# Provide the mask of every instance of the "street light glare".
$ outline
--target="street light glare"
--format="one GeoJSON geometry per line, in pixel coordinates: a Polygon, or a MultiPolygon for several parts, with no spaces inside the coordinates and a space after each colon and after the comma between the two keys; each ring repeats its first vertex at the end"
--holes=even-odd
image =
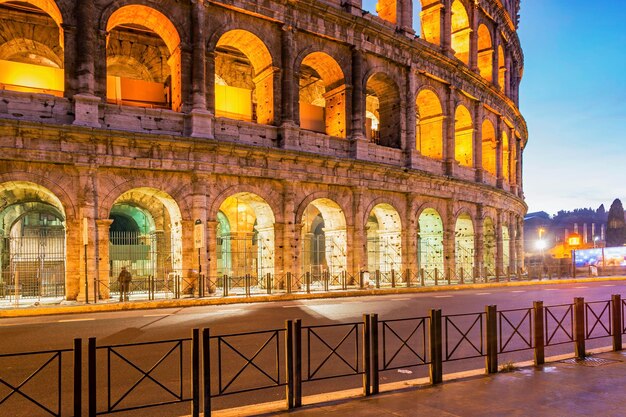
{"type": "Polygon", "coordinates": [[[545,240],[538,240],[536,243],[536,245],[537,249],[542,250],[546,248],[547,246],[547,244],[545,240]]]}

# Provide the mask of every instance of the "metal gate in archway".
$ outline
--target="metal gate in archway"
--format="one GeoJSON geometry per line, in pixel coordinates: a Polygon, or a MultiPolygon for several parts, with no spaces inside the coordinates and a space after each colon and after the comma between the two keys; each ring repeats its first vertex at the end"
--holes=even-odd
{"type": "Polygon", "coordinates": [[[230,294],[262,292],[267,291],[267,287],[273,287],[274,269],[274,251],[272,247],[272,239],[264,238],[260,233],[232,233],[218,237],[217,243],[218,263],[218,285],[226,295],[230,294]]]}
{"type": "Polygon", "coordinates": [[[3,237],[0,253],[0,298],[63,298],[65,294],[65,230],[61,228],[23,228],[21,236],[3,237]]]}

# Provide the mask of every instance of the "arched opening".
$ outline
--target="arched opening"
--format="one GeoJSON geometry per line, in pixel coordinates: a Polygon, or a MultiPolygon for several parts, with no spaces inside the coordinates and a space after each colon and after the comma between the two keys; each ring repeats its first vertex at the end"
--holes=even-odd
{"type": "Polygon", "coordinates": [[[503,267],[503,271],[505,274],[509,274],[510,264],[510,239],[509,228],[508,224],[502,224],[502,251],[503,267]]]}
{"type": "Polygon", "coordinates": [[[274,69],[272,65],[272,58],[266,45],[254,34],[245,30],[236,29],[224,33],[218,41],[215,50],[215,112],[217,117],[226,117],[232,119],[255,122],[261,124],[272,124],[274,120],[274,94],[273,89],[274,69]]]}
{"type": "Polygon", "coordinates": [[[30,182],[17,181],[0,184],[0,258],[0,299],[32,298],[37,299],[47,298],[62,299],[66,292],[66,217],[64,209],[58,198],[46,188],[30,182]]]}
{"type": "Polygon", "coordinates": [[[261,290],[267,290],[268,281],[266,279],[269,273],[271,281],[274,275],[275,243],[274,223],[275,219],[272,209],[266,201],[257,195],[252,193],[243,192],[227,197],[220,206],[217,216],[217,243],[216,252],[218,276],[222,278],[222,289],[228,284],[228,289],[244,288],[250,284],[250,291],[261,290]]]}
{"type": "Polygon", "coordinates": [[[508,134],[504,130],[502,133],[502,173],[504,180],[508,182],[510,179],[510,147],[508,134]]]}
{"type": "Polygon", "coordinates": [[[366,225],[367,241],[368,270],[371,274],[380,273],[380,282],[385,283],[392,283],[392,274],[399,274],[402,269],[401,220],[397,211],[390,204],[378,204],[373,208],[368,217],[366,225]]]}
{"type": "Polygon", "coordinates": [[[454,56],[466,64],[469,64],[470,38],[470,33],[471,31],[468,13],[463,3],[459,0],[454,0],[451,9],[452,20],[451,31],[451,47],[454,52],[454,56]]]}
{"type": "Polygon", "coordinates": [[[483,276],[488,278],[494,276],[496,272],[496,263],[497,243],[495,226],[493,220],[488,217],[484,219],[483,226],[483,276]]]}
{"type": "Polygon", "coordinates": [[[369,78],[366,85],[366,124],[365,128],[367,137],[370,141],[379,145],[394,148],[401,148],[400,135],[400,124],[401,118],[399,90],[395,82],[389,77],[382,73],[376,73],[369,78]]]}
{"type": "Polygon", "coordinates": [[[322,286],[325,279],[332,283],[339,283],[341,275],[346,271],[347,263],[347,233],[345,216],[342,210],[334,201],[324,198],[313,200],[306,208],[302,217],[302,274],[310,274],[310,281],[313,285],[322,286]]]}
{"type": "Polygon", "coordinates": [[[167,193],[151,188],[135,188],[119,196],[111,208],[109,217],[113,222],[109,229],[109,289],[112,294],[119,294],[119,284],[117,280],[123,266],[132,274],[132,281],[130,288],[131,298],[144,298],[152,292],[166,296],[174,294],[193,294],[194,283],[183,280],[182,251],[182,217],[177,203],[167,193]]]}
{"type": "Polygon", "coordinates": [[[375,15],[388,22],[392,23],[397,24],[398,20],[397,0],[362,0],[362,9],[370,14],[375,15]]]}
{"type": "Polygon", "coordinates": [[[152,8],[140,5],[122,6],[112,14],[107,23],[107,102],[131,106],[162,108],[170,108],[179,112],[182,105],[181,82],[181,62],[180,37],[172,22],[162,13],[152,8]]]}
{"type": "Polygon", "coordinates": [[[321,52],[315,52],[306,56],[302,62],[299,73],[299,104],[300,126],[304,129],[315,131],[342,138],[346,138],[346,94],[344,74],[337,62],[328,54],[321,52]]]}
{"type": "Polygon", "coordinates": [[[478,29],[478,53],[477,60],[479,72],[482,77],[489,82],[493,82],[493,54],[492,37],[490,32],[486,25],[481,24],[478,29]]]}
{"type": "Polygon", "coordinates": [[[436,275],[443,276],[444,271],[443,222],[438,212],[434,209],[428,208],[421,213],[418,220],[419,227],[418,250],[419,268],[424,271],[425,278],[434,279],[436,275]]]}
{"type": "Polygon", "coordinates": [[[417,123],[416,130],[416,143],[417,149],[422,155],[430,158],[439,159],[443,159],[443,125],[444,117],[442,107],[439,99],[435,93],[430,90],[422,90],[418,95],[416,101],[416,119],[417,123]]]}
{"type": "Polygon", "coordinates": [[[506,65],[504,51],[502,45],[498,45],[498,82],[501,92],[505,93],[506,73],[506,65]]]}
{"type": "Polygon", "coordinates": [[[460,215],[457,219],[455,227],[455,269],[457,277],[472,276],[474,265],[474,229],[472,219],[468,214],[465,213],[460,215]]]}
{"type": "Polygon", "coordinates": [[[61,13],[53,0],[37,0],[15,1],[0,0],[0,90],[9,90],[23,92],[50,94],[61,97],[64,91],[64,45],[61,13]]]}
{"type": "MultiPolygon", "coordinates": [[[[442,9],[440,0],[421,0],[420,2],[414,1],[414,5],[421,2],[421,9],[419,14],[420,24],[420,31],[415,31],[421,34],[421,38],[428,42],[437,45],[441,45],[441,17],[442,9]]],[[[418,8],[414,6],[414,10],[418,8]]]]}
{"type": "Polygon", "coordinates": [[[496,150],[497,150],[495,129],[490,120],[484,120],[482,127],[482,158],[483,170],[495,177],[497,175],[496,150]]]}
{"type": "Polygon", "coordinates": [[[455,160],[462,166],[469,167],[473,167],[473,123],[470,113],[466,107],[462,105],[457,107],[455,115],[455,160]]]}

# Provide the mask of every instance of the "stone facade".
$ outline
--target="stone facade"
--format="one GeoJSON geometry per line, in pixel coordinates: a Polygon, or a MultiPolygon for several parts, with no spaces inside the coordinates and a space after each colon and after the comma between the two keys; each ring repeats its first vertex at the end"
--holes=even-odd
{"type": "MultiPolygon", "coordinates": [[[[529,134],[517,106],[524,59],[516,32],[519,1],[481,0],[380,0],[377,16],[363,12],[360,0],[223,0],[28,0],[17,3],[0,0],[0,65],[18,64],[27,72],[38,66],[63,77],[63,90],[0,78],[0,236],[17,239],[27,222],[22,213],[37,213],[41,227],[46,212],[63,223],[65,232],[65,298],[85,300],[85,277],[99,279],[100,297],[106,297],[117,272],[111,231],[125,218],[146,234],[163,234],[158,262],[167,264],[161,273],[176,273],[194,288],[198,268],[210,277],[241,273],[274,274],[276,287],[285,286],[282,276],[322,270],[354,276],[365,270],[417,271],[437,268],[442,276],[459,274],[461,268],[490,269],[496,274],[523,267],[522,222],[526,209],[522,189],[522,154],[529,134]],[[194,223],[200,223],[205,232],[201,252],[194,249],[194,223]],[[414,34],[412,18],[415,6],[421,8],[421,34],[414,34]],[[55,27],[59,29],[59,44],[49,41],[55,27]],[[250,266],[241,254],[255,255],[250,266]],[[254,248],[234,249],[240,241],[254,248]]],[[[139,271],[142,261],[126,258],[139,271]]]]}

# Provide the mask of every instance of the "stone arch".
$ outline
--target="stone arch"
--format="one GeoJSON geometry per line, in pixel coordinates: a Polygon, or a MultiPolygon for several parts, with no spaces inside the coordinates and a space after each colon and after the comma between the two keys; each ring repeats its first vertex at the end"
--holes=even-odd
{"type": "Polygon", "coordinates": [[[299,104],[300,126],[305,129],[321,132],[333,136],[346,138],[346,86],[344,73],[337,61],[325,52],[316,51],[307,54],[295,68],[299,68],[299,104]]]}
{"type": "Polygon", "coordinates": [[[16,38],[0,45],[0,60],[27,62],[35,65],[39,65],[61,69],[64,67],[63,52],[60,46],[56,51],[49,46],[41,42],[35,40],[23,38],[16,38]],[[19,55],[24,53],[28,53],[28,55],[35,55],[36,58],[30,57],[26,58],[19,55]]]}
{"type": "Polygon", "coordinates": [[[482,126],[482,167],[484,171],[494,176],[494,178],[497,174],[497,157],[496,159],[497,143],[496,132],[493,123],[488,119],[484,119],[482,126]]]}
{"type": "Polygon", "coordinates": [[[511,169],[511,153],[509,137],[508,133],[504,129],[502,132],[502,174],[505,181],[510,181],[511,175],[510,177],[511,169]]]}
{"type": "Polygon", "coordinates": [[[221,78],[226,85],[215,83],[215,103],[217,116],[247,121],[254,121],[261,124],[272,124],[274,120],[274,69],[272,56],[268,48],[261,38],[249,30],[239,29],[231,29],[222,33],[215,42],[215,75],[221,78]]]}
{"type": "Polygon", "coordinates": [[[498,84],[501,92],[504,93],[506,90],[505,83],[506,85],[506,64],[504,50],[503,46],[499,45],[497,50],[498,56],[498,84]]]}
{"type": "Polygon", "coordinates": [[[463,105],[459,105],[456,110],[455,115],[455,160],[462,166],[469,167],[473,167],[473,130],[474,128],[471,114],[467,108],[463,105]]]}
{"type": "Polygon", "coordinates": [[[439,97],[433,89],[424,88],[417,93],[416,104],[416,145],[417,149],[422,155],[430,158],[439,159],[443,159],[443,126],[444,118],[443,109],[439,97]]]}
{"type": "Polygon", "coordinates": [[[460,276],[462,270],[464,276],[469,274],[470,276],[473,274],[474,262],[475,241],[474,232],[474,222],[470,214],[466,211],[462,211],[456,218],[455,229],[455,269],[457,276],[460,276]]]}
{"type": "Polygon", "coordinates": [[[368,269],[370,272],[377,271],[384,274],[402,270],[402,226],[401,217],[397,210],[390,204],[379,202],[368,210],[365,225],[367,244],[368,269]]]}
{"type": "Polygon", "coordinates": [[[496,270],[497,239],[496,235],[495,224],[491,217],[486,216],[483,221],[483,271],[484,271],[483,275],[487,277],[495,276],[496,270]]]}
{"type": "MultiPolygon", "coordinates": [[[[178,29],[166,15],[153,7],[140,4],[120,6],[108,15],[105,28],[108,33],[107,44],[107,98],[110,102],[143,107],[167,107],[180,112],[182,105],[182,94],[181,39],[178,29]],[[150,80],[129,78],[136,73],[128,63],[122,67],[109,65],[108,57],[129,55],[136,61],[141,62],[152,75],[150,80]]],[[[125,62],[120,58],[115,61],[119,64],[125,62]]]]}
{"type": "MultiPolygon", "coordinates": [[[[59,27],[60,29],[64,21],[61,11],[57,4],[54,0],[19,0],[23,3],[27,3],[36,7],[40,9],[50,16],[59,27]]],[[[14,2],[17,0],[0,0],[0,4],[14,2]]]]}
{"type": "Polygon", "coordinates": [[[420,0],[421,7],[420,16],[420,35],[422,39],[435,45],[441,45],[441,17],[442,9],[440,0],[420,0]]]}
{"type": "Polygon", "coordinates": [[[444,270],[444,225],[443,220],[438,210],[429,206],[424,206],[418,216],[418,226],[419,230],[418,237],[418,260],[420,269],[424,270],[426,277],[434,280],[434,273],[443,274],[444,270]]]}
{"type": "Polygon", "coordinates": [[[374,125],[376,120],[366,116],[366,133],[369,140],[382,146],[397,148],[401,148],[401,139],[400,135],[401,125],[401,100],[398,85],[390,76],[383,72],[373,72],[373,74],[366,78],[366,111],[378,119],[378,130],[374,125]]]}
{"type": "MultiPolygon", "coordinates": [[[[68,193],[66,188],[50,178],[27,172],[21,171],[15,171],[4,174],[0,174],[0,184],[17,183],[22,183],[26,184],[31,183],[49,191],[63,208],[63,212],[67,220],[77,220],[77,210],[73,200],[68,193]]],[[[0,199],[0,206],[2,205],[2,201],[0,199]]]]}
{"type": "Polygon", "coordinates": [[[463,62],[467,65],[469,64],[470,42],[470,34],[471,30],[468,10],[462,0],[454,0],[452,4],[451,11],[452,16],[451,21],[451,46],[454,52],[454,56],[463,62]]]}
{"type": "Polygon", "coordinates": [[[489,82],[493,82],[493,56],[494,52],[493,49],[492,36],[490,31],[485,24],[480,24],[477,31],[478,41],[477,62],[480,75],[489,82]]]}
{"type": "Polygon", "coordinates": [[[221,206],[228,197],[235,195],[246,194],[255,195],[262,200],[268,205],[274,217],[274,221],[281,222],[284,216],[281,209],[282,197],[280,193],[257,186],[255,185],[239,184],[228,187],[221,191],[211,201],[207,215],[210,220],[215,220],[221,206]]]}

